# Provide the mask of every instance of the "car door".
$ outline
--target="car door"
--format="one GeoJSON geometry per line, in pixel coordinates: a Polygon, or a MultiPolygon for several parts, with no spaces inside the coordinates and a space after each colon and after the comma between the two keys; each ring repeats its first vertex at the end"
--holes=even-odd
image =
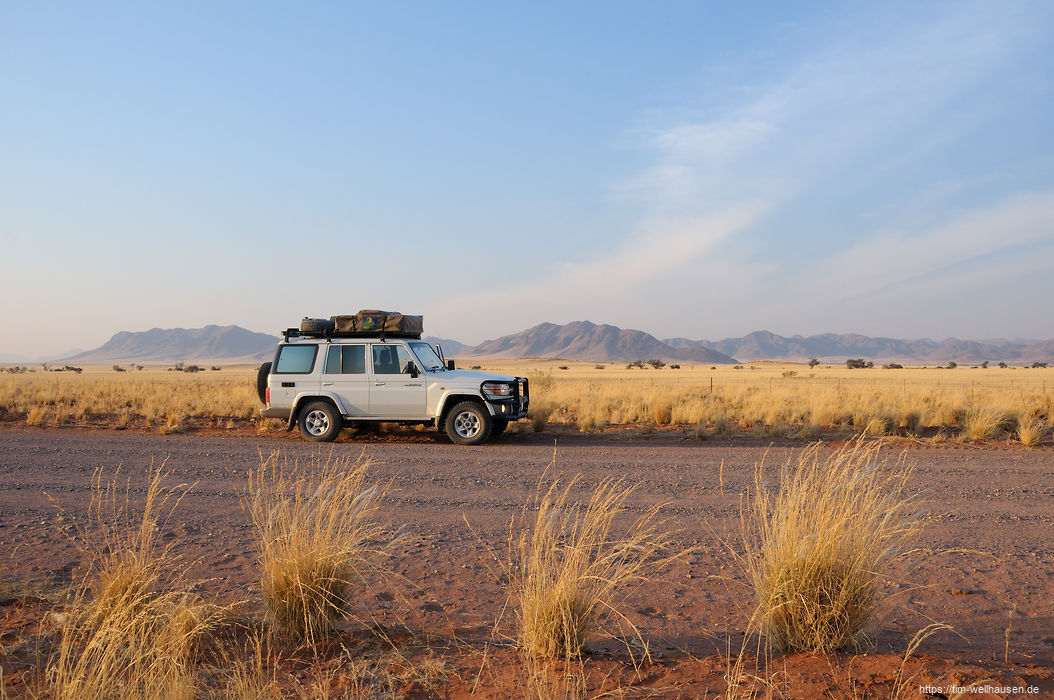
{"type": "Polygon", "coordinates": [[[372,382],[370,386],[370,407],[371,415],[384,418],[418,419],[425,417],[425,409],[426,403],[424,382],[418,377],[410,376],[410,366],[416,366],[408,349],[402,343],[394,342],[376,343],[371,346],[371,360],[372,382]]]}
{"type": "Polygon", "coordinates": [[[290,407],[297,394],[305,392],[317,392],[319,375],[314,372],[318,348],[317,344],[291,344],[281,345],[272,370],[272,375],[269,379],[270,401],[273,406],[290,407]]]}
{"type": "Polygon", "coordinates": [[[345,416],[370,416],[370,383],[366,366],[366,344],[331,344],[327,349],[326,361],[323,370],[321,381],[322,390],[332,392],[339,400],[341,410],[345,416]]]}

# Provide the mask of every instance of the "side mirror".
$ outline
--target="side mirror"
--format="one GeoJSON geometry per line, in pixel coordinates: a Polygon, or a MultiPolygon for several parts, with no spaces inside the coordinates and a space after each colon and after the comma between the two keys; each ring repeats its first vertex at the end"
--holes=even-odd
{"type": "Polygon", "coordinates": [[[450,370],[454,370],[455,368],[455,364],[454,360],[447,360],[447,369],[450,370]]]}
{"type": "Polygon", "coordinates": [[[415,363],[409,361],[407,368],[408,372],[412,378],[417,378],[419,375],[419,371],[415,363]]]}

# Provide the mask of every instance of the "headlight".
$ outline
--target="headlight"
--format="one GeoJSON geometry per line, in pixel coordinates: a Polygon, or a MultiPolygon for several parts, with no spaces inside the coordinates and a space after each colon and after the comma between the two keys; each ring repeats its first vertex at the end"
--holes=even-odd
{"type": "Polygon", "coordinates": [[[509,383],[493,382],[486,382],[482,384],[482,390],[487,397],[498,399],[511,397],[513,394],[512,387],[509,383]]]}

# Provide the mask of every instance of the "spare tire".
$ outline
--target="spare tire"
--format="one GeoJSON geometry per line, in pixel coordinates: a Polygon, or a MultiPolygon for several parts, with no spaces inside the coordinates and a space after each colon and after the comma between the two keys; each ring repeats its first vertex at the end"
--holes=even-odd
{"type": "Polygon", "coordinates": [[[334,331],[335,327],[335,322],[330,319],[321,319],[305,317],[302,320],[300,330],[306,333],[330,333],[334,331]]]}
{"type": "Polygon", "coordinates": [[[257,390],[259,399],[261,403],[266,403],[266,392],[269,374],[272,366],[272,362],[265,362],[258,368],[257,383],[257,390]]]}

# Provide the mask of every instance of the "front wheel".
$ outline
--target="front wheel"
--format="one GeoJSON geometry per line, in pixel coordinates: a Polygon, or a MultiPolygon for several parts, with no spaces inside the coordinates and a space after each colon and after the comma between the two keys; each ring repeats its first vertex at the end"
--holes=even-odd
{"type": "Polygon", "coordinates": [[[492,427],[491,417],[484,407],[474,401],[464,401],[454,406],[446,416],[445,425],[445,431],[452,442],[462,445],[477,445],[483,443],[490,435],[492,427]]]}
{"type": "Polygon", "coordinates": [[[342,418],[331,403],[323,401],[317,401],[307,405],[300,411],[298,421],[299,430],[303,437],[309,440],[319,442],[329,442],[336,438],[342,427],[342,418]]]}

